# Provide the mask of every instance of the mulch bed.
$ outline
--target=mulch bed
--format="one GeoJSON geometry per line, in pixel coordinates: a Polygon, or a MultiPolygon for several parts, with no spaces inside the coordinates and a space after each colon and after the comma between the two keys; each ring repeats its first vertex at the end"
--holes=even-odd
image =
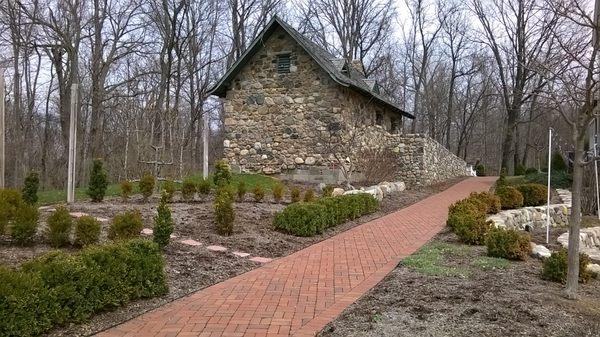
{"type": "MultiPolygon", "coordinates": [[[[511,262],[507,269],[484,270],[472,266],[468,277],[450,276],[430,276],[420,273],[400,264],[384,280],[358,301],[345,310],[343,314],[323,329],[319,336],[362,336],[408,336],[412,337],[427,336],[573,336],[584,337],[600,336],[600,280],[595,280],[579,287],[580,301],[570,301],[561,296],[562,285],[540,279],[542,265],[539,259],[530,259],[525,262],[511,262]]],[[[465,254],[453,255],[443,262],[449,266],[469,266],[472,260],[485,254],[485,247],[473,247],[465,254]]],[[[456,236],[446,231],[434,238],[431,242],[446,242],[458,244],[456,236]]]]}
{"type": "MultiPolygon", "coordinates": [[[[275,213],[284,208],[289,199],[282,204],[277,204],[265,197],[265,202],[257,203],[251,202],[251,195],[246,196],[245,202],[235,202],[236,216],[233,235],[226,238],[215,233],[212,196],[200,197],[190,203],[176,202],[170,204],[175,224],[174,234],[178,236],[165,249],[166,270],[170,292],[163,297],[135,302],[117,310],[96,315],[90,321],[83,324],[67,326],[53,331],[48,336],[82,336],[89,335],[130,319],[152,309],[201,289],[261,266],[260,264],[232,255],[232,251],[241,251],[256,256],[272,258],[282,257],[354,227],[402,208],[448,188],[462,179],[456,179],[431,186],[418,188],[387,196],[381,204],[381,209],[377,212],[328,230],[320,236],[304,238],[284,234],[273,230],[272,223],[275,213]],[[228,248],[228,253],[206,251],[206,245],[220,245],[228,248]],[[201,247],[192,247],[178,242],[184,239],[192,239],[202,243],[201,247]]],[[[140,210],[147,228],[152,228],[152,219],[156,211],[157,199],[147,202],[137,199],[124,202],[116,198],[100,203],[83,202],[70,206],[71,211],[85,212],[93,216],[111,219],[115,215],[124,211],[136,209],[140,210]]],[[[41,236],[36,239],[37,244],[30,247],[16,247],[8,243],[6,238],[0,238],[0,260],[3,265],[15,267],[28,260],[51,250],[41,236]]],[[[41,217],[42,223],[39,233],[43,232],[44,220],[50,213],[44,212],[41,217]]],[[[101,241],[107,240],[104,231],[101,241]]],[[[72,247],[67,251],[75,251],[72,247]]]]}

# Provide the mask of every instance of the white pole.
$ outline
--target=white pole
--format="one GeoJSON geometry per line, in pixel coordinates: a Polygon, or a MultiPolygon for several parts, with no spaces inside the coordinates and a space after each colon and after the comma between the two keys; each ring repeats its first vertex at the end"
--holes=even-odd
{"type": "Polygon", "coordinates": [[[547,198],[546,221],[546,244],[549,244],[550,228],[550,203],[551,171],[551,159],[552,137],[552,128],[549,128],[548,149],[548,161],[547,176],[548,174],[547,183],[547,198]]]}
{"type": "Polygon", "coordinates": [[[76,142],[77,132],[77,121],[78,113],[77,115],[78,97],[78,85],[73,83],[71,87],[70,124],[69,149],[68,158],[68,170],[67,203],[73,203],[75,200],[75,184],[76,150],[77,146],[76,142]]]}
{"type": "Polygon", "coordinates": [[[210,131],[209,126],[209,115],[208,111],[204,111],[203,122],[203,129],[202,133],[203,145],[203,178],[207,180],[208,174],[208,145],[209,139],[208,135],[210,131]]]}
{"type": "Polygon", "coordinates": [[[5,185],[5,92],[4,73],[4,69],[0,67],[0,188],[4,189],[5,185]]]}

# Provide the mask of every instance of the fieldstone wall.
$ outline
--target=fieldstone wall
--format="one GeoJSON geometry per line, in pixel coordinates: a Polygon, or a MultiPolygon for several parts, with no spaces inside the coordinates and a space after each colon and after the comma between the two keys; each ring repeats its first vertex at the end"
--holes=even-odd
{"type": "MultiPolygon", "coordinates": [[[[546,214],[547,206],[538,206],[536,207],[525,207],[517,209],[506,210],[494,215],[489,216],[487,220],[492,222],[497,227],[502,228],[522,230],[545,227],[547,216],[546,214]]],[[[550,209],[550,227],[564,227],[568,225],[568,218],[570,214],[571,206],[571,194],[568,190],[558,189],[557,192],[563,203],[559,204],[549,205],[550,209]]]]}
{"type": "Polygon", "coordinates": [[[418,134],[408,134],[406,135],[401,135],[395,139],[396,144],[391,144],[399,154],[402,164],[402,168],[398,178],[403,181],[409,186],[415,186],[428,185],[447,180],[455,177],[468,175],[468,168],[466,162],[452,153],[443,146],[434,140],[424,135],[418,134]]]}
{"type": "MultiPolygon", "coordinates": [[[[334,183],[344,180],[340,170],[341,165],[352,164],[362,149],[372,147],[388,147],[398,153],[402,168],[397,180],[403,181],[409,186],[427,185],[453,177],[467,174],[466,163],[455,156],[439,144],[423,135],[401,135],[402,116],[354,91],[337,83],[288,35],[281,29],[272,35],[234,78],[224,100],[224,155],[234,169],[245,172],[260,172],[266,174],[276,174],[295,180],[334,183]],[[289,53],[291,61],[290,73],[281,74],[277,72],[276,56],[289,53]],[[384,115],[381,125],[376,124],[376,114],[384,115]]],[[[359,172],[352,177],[358,181],[361,176],[359,172]]]]}

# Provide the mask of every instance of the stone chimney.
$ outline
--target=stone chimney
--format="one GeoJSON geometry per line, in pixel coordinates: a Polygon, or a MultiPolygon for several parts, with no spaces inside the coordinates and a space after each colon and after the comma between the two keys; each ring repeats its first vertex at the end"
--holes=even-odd
{"type": "Polygon", "coordinates": [[[352,68],[359,72],[364,76],[365,76],[365,72],[361,61],[359,60],[352,60],[350,63],[352,68]]]}

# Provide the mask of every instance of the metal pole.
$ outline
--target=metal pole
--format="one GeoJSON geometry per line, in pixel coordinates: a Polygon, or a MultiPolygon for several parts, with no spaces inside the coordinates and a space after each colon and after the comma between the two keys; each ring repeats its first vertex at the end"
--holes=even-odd
{"type": "Polygon", "coordinates": [[[209,112],[205,110],[203,118],[203,130],[202,134],[203,142],[203,179],[207,179],[209,171],[208,166],[208,147],[209,137],[208,135],[210,131],[209,126],[209,112]]]}
{"type": "Polygon", "coordinates": [[[549,128],[548,149],[548,162],[547,177],[548,175],[547,182],[547,198],[546,221],[546,244],[550,243],[549,242],[550,230],[550,198],[551,176],[551,164],[552,132],[552,128],[549,128]]]}
{"type": "Polygon", "coordinates": [[[209,126],[209,111],[204,111],[203,121],[202,132],[202,176],[204,179],[208,178],[208,135],[210,131],[209,126]]]}
{"type": "Polygon", "coordinates": [[[68,158],[68,170],[67,203],[73,203],[75,200],[75,183],[76,151],[77,145],[76,141],[77,133],[77,121],[78,113],[77,115],[78,99],[78,85],[73,83],[71,87],[70,124],[69,149],[68,158]]]}
{"type": "Polygon", "coordinates": [[[4,189],[5,185],[5,92],[4,73],[4,69],[0,67],[0,188],[4,189]]]}

